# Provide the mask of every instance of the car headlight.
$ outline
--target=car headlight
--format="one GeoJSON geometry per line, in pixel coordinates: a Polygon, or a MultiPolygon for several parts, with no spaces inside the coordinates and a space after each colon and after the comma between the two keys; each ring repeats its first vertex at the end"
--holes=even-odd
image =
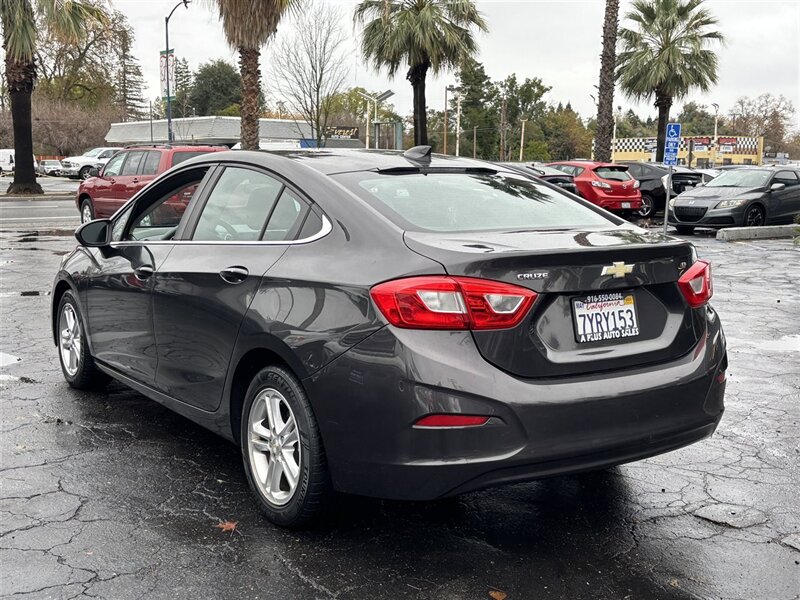
{"type": "Polygon", "coordinates": [[[592,186],[607,189],[611,189],[611,185],[605,182],[594,180],[592,180],[591,183],[592,186]]]}
{"type": "Polygon", "coordinates": [[[669,207],[670,210],[674,210],[674,206],[676,201],[676,198],[672,198],[674,199],[670,199],[668,203],[669,207]]]}
{"type": "Polygon", "coordinates": [[[730,199],[728,200],[723,200],[718,203],[714,208],[733,208],[741,205],[747,202],[747,200],[741,199],[730,199]]]}

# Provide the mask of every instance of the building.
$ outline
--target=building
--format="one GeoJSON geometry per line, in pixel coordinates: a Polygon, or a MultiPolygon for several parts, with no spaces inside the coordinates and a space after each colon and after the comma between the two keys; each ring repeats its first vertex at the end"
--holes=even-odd
{"type": "MultiPolygon", "coordinates": [[[[763,137],[738,136],[719,136],[716,157],[714,151],[713,136],[690,136],[681,138],[678,156],[678,164],[700,168],[713,166],[744,164],[758,165],[762,163],[763,149],[763,137]],[[689,158],[690,146],[692,155],[690,165],[689,158]]],[[[656,160],[657,139],[653,138],[616,138],[612,144],[612,161],[623,161],[652,162],[656,160]]]]}
{"type": "MultiPolygon", "coordinates": [[[[203,116],[172,119],[172,124],[175,143],[186,143],[234,146],[240,142],[240,117],[203,116]]],[[[260,119],[259,132],[261,149],[278,150],[287,150],[317,146],[312,134],[312,129],[309,123],[287,119],[260,119]]],[[[167,143],[167,121],[164,119],[113,123],[104,140],[110,144],[123,146],[136,144],[167,143]]],[[[363,147],[363,143],[356,139],[330,139],[326,145],[333,147],[363,147]]]]}

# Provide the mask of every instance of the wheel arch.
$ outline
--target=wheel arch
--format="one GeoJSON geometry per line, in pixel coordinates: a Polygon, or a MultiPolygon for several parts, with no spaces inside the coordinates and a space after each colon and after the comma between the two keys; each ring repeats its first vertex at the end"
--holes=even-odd
{"type": "Polygon", "coordinates": [[[306,374],[302,364],[287,351],[272,344],[263,344],[250,348],[240,356],[236,362],[231,375],[226,396],[228,400],[228,412],[230,429],[233,441],[240,446],[240,425],[243,407],[247,390],[256,373],[267,366],[278,366],[286,369],[298,379],[301,386],[305,387],[302,380],[306,374]]]}

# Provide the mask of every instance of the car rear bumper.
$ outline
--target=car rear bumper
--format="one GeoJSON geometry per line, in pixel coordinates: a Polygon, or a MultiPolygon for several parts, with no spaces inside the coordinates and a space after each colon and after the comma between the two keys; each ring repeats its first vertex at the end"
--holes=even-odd
{"type": "Polygon", "coordinates": [[[491,486],[599,468],[640,459],[690,444],[711,435],[722,417],[725,382],[717,379],[725,367],[725,341],[714,311],[709,309],[708,334],[690,354],[669,363],[593,375],[543,380],[519,379],[495,368],[482,358],[468,332],[409,331],[387,327],[351,349],[304,382],[321,428],[335,487],[344,492],[398,499],[427,500],[491,486]],[[479,427],[455,429],[415,429],[412,423],[426,414],[443,412],[491,416],[490,421],[479,427]]]}
{"type": "Polygon", "coordinates": [[[625,197],[607,195],[598,188],[592,187],[588,193],[584,189],[583,197],[600,207],[610,211],[618,211],[639,210],[642,206],[641,194],[625,197]],[[626,203],[630,206],[625,206],[626,203]]]}

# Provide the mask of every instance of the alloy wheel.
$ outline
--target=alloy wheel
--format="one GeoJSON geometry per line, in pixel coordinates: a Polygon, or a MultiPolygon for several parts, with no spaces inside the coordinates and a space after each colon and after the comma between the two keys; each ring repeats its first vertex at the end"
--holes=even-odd
{"type": "Polygon", "coordinates": [[[745,218],[745,226],[759,226],[763,224],[764,220],[764,215],[762,209],[758,206],[752,206],[747,212],[745,218]]]}
{"type": "Polygon", "coordinates": [[[651,197],[646,195],[642,195],[642,207],[638,210],[640,217],[649,217],[653,215],[654,209],[654,202],[651,197]]]}
{"type": "Polygon", "coordinates": [[[74,377],[77,373],[80,366],[82,338],[80,323],[76,312],[71,304],[65,303],[62,309],[59,320],[60,344],[60,354],[62,363],[66,371],[70,377],[74,377]]]}
{"type": "Polygon", "coordinates": [[[81,223],[87,223],[93,219],[92,211],[91,207],[88,202],[85,202],[82,208],[81,215],[81,223]]]}
{"type": "Polygon", "coordinates": [[[261,391],[252,403],[248,420],[248,450],[254,481],[265,498],[274,506],[283,506],[290,501],[296,490],[300,479],[301,463],[301,450],[298,426],[293,412],[283,393],[273,388],[268,388],[261,391]]]}

